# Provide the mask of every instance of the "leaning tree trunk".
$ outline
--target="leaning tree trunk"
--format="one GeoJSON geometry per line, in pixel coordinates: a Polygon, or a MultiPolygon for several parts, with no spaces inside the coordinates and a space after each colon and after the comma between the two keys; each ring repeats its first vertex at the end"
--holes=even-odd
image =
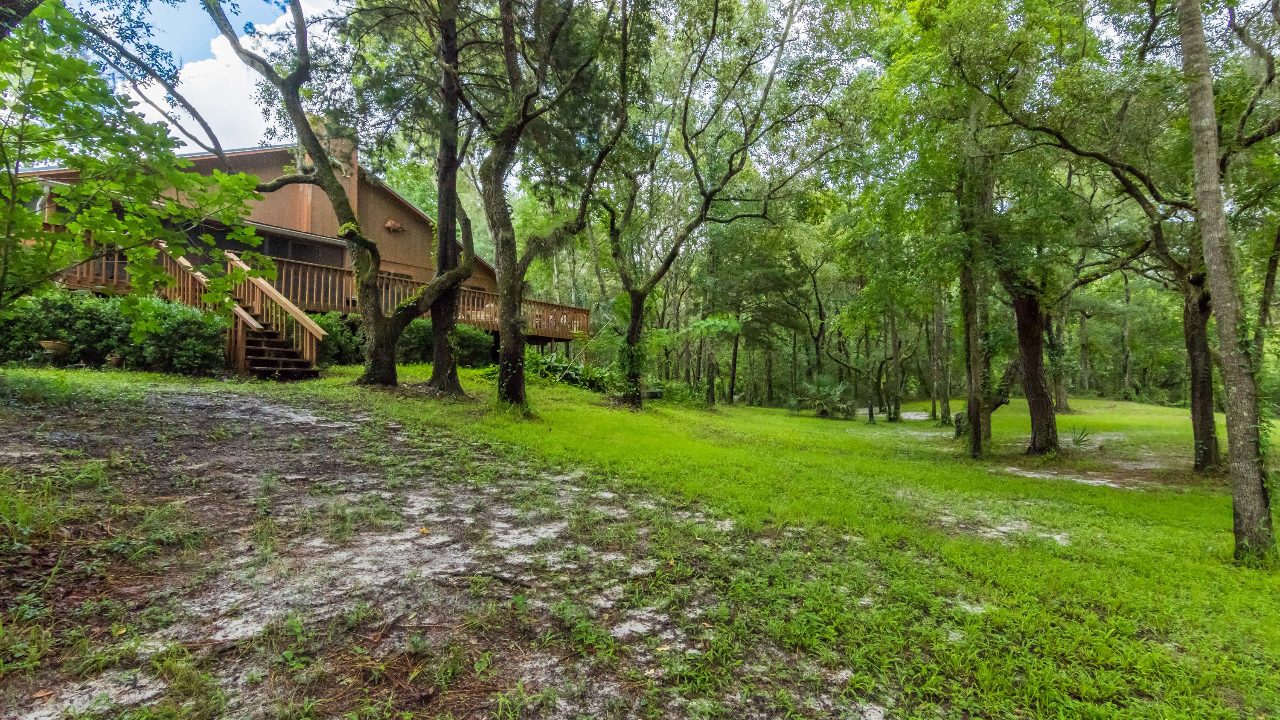
{"type": "Polygon", "coordinates": [[[1058,437],[1053,396],[1046,381],[1043,347],[1045,332],[1045,317],[1038,295],[1028,291],[1020,291],[1011,294],[1018,340],[1022,371],[1022,382],[1031,420],[1031,435],[1026,453],[1036,455],[1049,453],[1058,450],[1058,437]]]}
{"type": "MultiPolygon", "coordinates": [[[[442,0],[439,4],[440,56],[442,67],[441,117],[437,163],[437,275],[457,267],[459,262],[456,209],[457,201],[458,140],[459,127],[458,116],[462,90],[458,76],[457,0],[442,0]]],[[[432,355],[433,368],[429,386],[439,392],[450,395],[463,395],[463,390],[458,376],[456,351],[452,341],[461,287],[456,286],[443,292],[431,306],[433,344],[432,355]]]]}
{"type": "Polygon", "coordinates": [[[1208,333],[1209,318],[1211,313],[1209,294],[1201,288],[1189,284],[1184,290],[1183,317],[1183,330],[1188,359],[1190,379],[1190,404],[1193,434],[1194,454],[1194,469],[1199,472],[1209,471],[1219,466],[1221,462],[1220,450],[1216,432],[1216,421],[1214,413],[1213,365],[1208,333]]]}
{"type": "Polygon", "coordinates": [[[1207,47],[1199,0],[1176,0],[1184,77],[1188,90],[1188,106],[1192,141],[1195,192],[1208,284],[1217,321],[1222,374],[1226,396],[1229,474],[1232,488],[1235,559],[1253,563],[1275,553],[1275,542],[1266,471],[1262,451],[1260,402],[1247,318],[1244,314],[1235,251],[1228,236],[1219,166],[1218,132],[1210,55],[1207,47]]]}
{"type": "Polygon", "coordinates": [[[527,406],[525,380],[525,353],[526,341],[521,306],[524,281],[519,266],[515,230],[506,196],[506,180],[515,158],[515,148],[519,138],[517,134],[500,136],[480,167],[481,195],[494,247],[496,276],[499,295],[499,341],[497,395],[499,401],[518,406],[527,406]]]}

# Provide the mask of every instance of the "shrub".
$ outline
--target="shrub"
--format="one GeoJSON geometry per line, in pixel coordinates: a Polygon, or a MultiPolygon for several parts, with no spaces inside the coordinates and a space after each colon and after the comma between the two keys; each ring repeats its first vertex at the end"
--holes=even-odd
{"type": "MultiPolygon", "coordinates": [[[[358,364],[364,361],[364,337],[358,324],[358,317],[353,315],[345,316],[335,312],[311,316],[329,334],[319,347],[319,360],[321,365],[342,364],[358,364]]],[[[397,350],[398,361],[402,363],[428,363],[432,361],[433,349],[432,323],[428,317],[414,319],[401,335],[397,350]]],[[[489,364],[492,345],[492,338],[487,332],[467,325],[455,325],[453,336],[459,365],[466,367],[482,367],[489,364]]]]}
{"type": "Polygon", "coordinates": [[[802,403],[813,410],[816,417],[829,418],[852,418],[856,413],[855,401],[850,397],[849,388],[847,384],[826,379],[819,379],[811,383],[806,383],[803,388],[802,403]]]}
{"type": "Polygon", "coordinates": [[[526,371],[534,376],[581,387],[597,392],[607,392],[620,385],[620,380],[614,372],[576,361],[569,357],[555,353],[541,354],[531,347],[526,350],[526,371]]]}
{"type": "Polygon", "coordinates": [[[225,367],[225,333],[229,322],[220,316],[188,306],[151,297],[136,299],[130,341],[120,346],[120,353],[126,366],[187,374],[206,374],[225,367]]]}
{"type": "MultiPolygon", "coordinates": [[[[491,363],[492,338],[488,332],[468,325],[456,324],[451,336],[454,344],[458,365],[465,367],[484,367],[491,363]]],[[[401,363],[431,363],[433,352],[433,340],[431,320],[424,317],[413,320],[403,333],[398,348],[398,357],[401,363]]]]}
{"type": "Polygon", "coordinates": [[[363,337],[360,333],[356,316],[345,316],[337,311],[312,315],[313,320],[327,333],[326,338],[319,344],[317,361],[321,365],[334,365],[357,364],[363,362],[363,337]]]}
{"type": "Polygon", "coordinates": [[[196,374],[213,372],[224,367],[225,319],[197,309],[152,297],[104,298],[81,292],[56,291],[20,299],[0,314],[0,361],[17,362],[42,361],[44,356],[38,342],[45,340],[62,340],[71,346],[65,361],[73,364],[100,365],[113,355],[118,356],[126,367],[159,371],[196,374]]]}
{"type": "Polygon", "coordinates": [[[397,349],[398,361],[402,363],[431,363],[433,352],[433,345],[432,324],[429,318],[417,318],[410,323],[401,336],[397,349]]]}

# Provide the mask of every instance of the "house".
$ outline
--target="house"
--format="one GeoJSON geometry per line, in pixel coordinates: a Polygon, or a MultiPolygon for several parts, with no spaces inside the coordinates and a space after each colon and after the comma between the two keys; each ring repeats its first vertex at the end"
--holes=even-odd
{"type": "MultiPolygon", "coordinates": [[[[310,184],[293,184],[271,192],[254,202],[246,221],[263,241],[256,251],[273,259],[277,273],[273,281],[252,277],[235,290],[234,326],[228,340],[228,359],[241,372],[274,377],[314,376],[315,347],[325,334],[305,313],[334,311],[349,313],[358,311],[350,253],[338,235],[338,221],[322,189],[310,184]]],[[[435,276],[435,230],[433,220],[364,168],[352,152],[352,162],[339,172],[366,235],[378,243],[382,259],[381,271],[384,307],[393,307],[435,276]]],[[[530,300],[524,302],[527,336],[533,345],[569,340],[588,331],[588,309],[530,300]]],[[[477,257],[476,270],[462,286],[457,321],[498,333],[498,301],[495,268],[477,257]]],[[[108,256],[80,265],[59,278],[65,286],[107,292],[122,290],[128,283],[122,256],[108,256]]],[[[297,161],[292,146],[241,150],[226,153],[232,169],[268,180],[280,176],[297,161]]],[[[200,306],[202,280],[184,259],[162,255],[161,261],[175,282],[162,292],[172,299],[200,306]]],[[[191,156],[197,173],[226,167],[213,155],[191,156]]],[[[48,181],[75,182],[73,172],[50,170],[37,173],[48,181]]],[[[222,242],[231,263],[239,263],[236,247],[222,242]]]]}

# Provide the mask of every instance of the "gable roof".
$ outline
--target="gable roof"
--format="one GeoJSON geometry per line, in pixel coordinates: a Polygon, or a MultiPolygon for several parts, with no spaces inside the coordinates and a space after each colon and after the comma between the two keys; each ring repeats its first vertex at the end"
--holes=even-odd
{"type": "MultiPolygon", "coordinates": [[[[362,177],[369,180],[371,184],[388,195],[405,210],[426,222],[430,227],[434,236],[436,231],[435,219],[397,192],[381,178],[359,164],[357,155],[357,179],[362,177]]],[[[297,146],[292,144],[279,144],[254,147],[238,148],[224,151],[224,155],[229,158],[256,155],[279,154],[292,155],[297,146]]],[[[20,176],[38,177],[45,175],[69,175],[74,172],[65,167],[50,166],[36,168],[19,172],[20,176]]],[[[338,238],[333,238],[250,221],[249,225],[280,233],[284,231],[308,235],[314,240],[329,240],[341,242],[338,238]]],[[[182,154],[181,157],[192,160],[211,160],[216,158],[216,154],[205,151],[182,154]]],[[[496,275],[496,270],[493,265],[477,254],[476,263],[496,275]]]]}
{"type": "MultiPolygon", "coordinates": [[[[362,178],[366,179],[376,188],[384,192],[405,210],[423,220],[430,226],[433,236],[437,233],[435,219],[400,194],[382,179],[359,163],[357,154],[357,179],[362,178]]],[[[231,150],[224,153],[227,157],[240,157],[253,154],[280,153],[292,155],[296,145],[274,145],[262,147],[231,150]]],[[[477,254],[476,263],[497,275],[494,266],[477,254]]],[[[201,152],[182,156],[190,159],[215,158],[213,153],[201,152]]]]}

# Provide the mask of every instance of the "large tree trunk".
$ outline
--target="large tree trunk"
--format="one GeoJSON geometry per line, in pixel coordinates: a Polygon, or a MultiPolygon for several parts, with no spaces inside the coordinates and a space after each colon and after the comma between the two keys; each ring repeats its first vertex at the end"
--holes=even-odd
{"type": "Polygon", "coordinates": [[[1065,328],[1065,320],[1050,315],[1046,327],[1046,346],[1049,362],[1049,371],[1054,400],[1055,411],[1060,414],[1071,412],[1068,388],[1064,366],[1066,349],[1064,344],[1065,328]]]}
{"type": "Polygon", "coordinates": [[[1235,549],[1236,560],[1253,563],[1275,553],[1275,537],[1262,450],[1260,405],[1255,362],[1250,353],[1251,338],[1243,307],[1234,246],[1228,236],[1219,166],[1218,132],[1210,56],[1205,39],[1199,0],[1177,0],[1177,11],[1193,147],[1194,184],[1207,277],[1217,322],[1222,373],[1226,397],[1229,474],[1232,488],[1235,549]]]}
{"type": "Polygon", "coordinates": [[[362,374],[356,383],[366,385],[393,386],[397,385],[397,347],[400,333],[393,332],[389,326],[391,322],[390,318],[373,318],[367,313],[362,316],[366,340],[365,349],[366,363],[362,374]],[[379,326],[376,330],[370,331],[370,324],[379,326]]]}
{"type": "Polygon", "coordinates": [[[964,346],[967,377],[967,396],[965,420],[968,424],[969,453],[972,458],[980,458],[983,452],[982,409],[982,394],[984,383],[984,354],[981,344],[981,331],[979,325],[978,300],[978,289],[972,259],[967,257],[962,263],[960,277],[961,307],[965,338],[964,346]]]}
{"type": "Polygon", "coordinates": [[[633,290],[630,294],[630,306],[627,330],[620,360],[623,369],[624,387],[620,400],[622,404],[638,409],[642,408],[643,398],[643,367],[644,361],[642,344],[645,303],[647,299],[644,294],[633,290]]]}
{"type": "Polygon", "coordinates": [[[950,423],[949,386],[946,376],[946,367],[949,363],[949,347],[945,319],[945,311],[942,292],[937,292],[932,314],[931,343],[932,352],[931,365],[933,395],[939,405],[938,414],[933,418],[944,423],[950,423]]]}
{"type": "Polygon", "coordinates": [[[943,334],[942,357],[942,381],[939,423],[948,424],[952,422],[951,395],[952,391],[951,370],[951,359],[953,355],[953,335],[945,321],[942,330],[943,334]]]}
{"type": "MultiPolygon", "coordinates": [[[[457,0],[440,0],[439,5],[440,59],[444,68],[442,75],[441,116],[437,162],[437,203],[438,207],[436,269],[437,276],[459,265],[456,210],[457,200],[458,140],[459,127],[458,116],[462,88],[455,71],[458,65],[457,0]]],[[[461,288],[456,286],[445,291],[431,306],[433,342],[431,388],[448,395],[463,395],[457,371],[457,360],[452,338],[461,288]]]]}
{"type": "Polygon", "coordinates": [[[495,145],[480,166],[481,194],[494,247],[496,276],[499,295],[499,352],[497,394],[498,401],[524,407],[527,403],[524,368],[524,358],[526,343],[521,306],[523,291],[523,275],[519,267],[515,231],[506,195],[506,180],[514,159],[514,152],[519,134],[514,137],[503,136],[494,140],[495,145]]]}
{"type": "Polygon", "coordinates": [[[790,390],[792,397],[798,395],[798,339],[797,332],[792,330],[791,357],[790,390]]]}
{"type": "Polygon", "coordinates": [[[396,349],[400,334],[393,329],[391,318],[381,310],[382,294],[377,282],[376,260],[369,252],[354,252],[353,256],[357,289],[357,298],[361,313],[361,326],[365,341],[365,365],[362,373],[356,382],[361,385],[394,386],[398,383],[396,349]]]}
{"type": "Polygon", "coordinates": [[[1045,318],[1038,295],[1032,292],[1022,291],[1011,294],[1018,340],[1022,371],[1022,382],[1031,420],[1031,435],[1027,450],[1028,454],[1046,454],[1058,450],[1058,438],[1053,397],[1046,381],[1043,350],[1045,331],[1045,318]]]}
{"type": "Polygon", "coordinates": [[[1090,316],[1083,310],[1080,314],[1079,327],[1079,380],[1081,393],[1088,393],[1091,385],[1091,360],[1087,320],[1090,316]]]}
{"type": "Polygon", "coordinates": [[[713,408],[716,403],[716,388],[718,369],[714,355],[714,353],[710,353],[707,359],[706,372],[706,403],[709,408],[713,408]]]}
{"type": "Polygon", "coordinates": [[[773,357],[773,349],[771,345],[765,349],[765,367],[766,401],[766,405],[770,407],[774,406],[775,400],[774,390],[773,357]]]}
{"type": "Polygon", "coordinates": [[[1216,422],[1214,412],[1213,363],[1208,334],[1210,311],[1209,293],[1191,284],[1184,288],[1183,329],[1190,374],[1190,404],[1193,434],[1194,456],[1194,469],[1199,472],[1210,471],[1221,464],[1220,449],[1216,433],[1216,422]]]}
{"type": "Polygon", "coordinates": [[[933,335],[931,331],[923,333],[926,345],[928,372],[923,367],[918,370],[924,387],[927,387],[930,400],[929,420],[934,421],[938,420],[938,388],[939,390],[937,359],[938,354],[933,335]]]}
{"type": "Polygon", "coordinates": [[[498,378],[497,393],[499,401],[522,407],[527,404],[525,381],[525,360],[526,338],[524,332],[524,320],[520,313],[522,296],[522,284],[519,279],[508,276],[505,282],[499,282],[499,331],[498,378]]]}

